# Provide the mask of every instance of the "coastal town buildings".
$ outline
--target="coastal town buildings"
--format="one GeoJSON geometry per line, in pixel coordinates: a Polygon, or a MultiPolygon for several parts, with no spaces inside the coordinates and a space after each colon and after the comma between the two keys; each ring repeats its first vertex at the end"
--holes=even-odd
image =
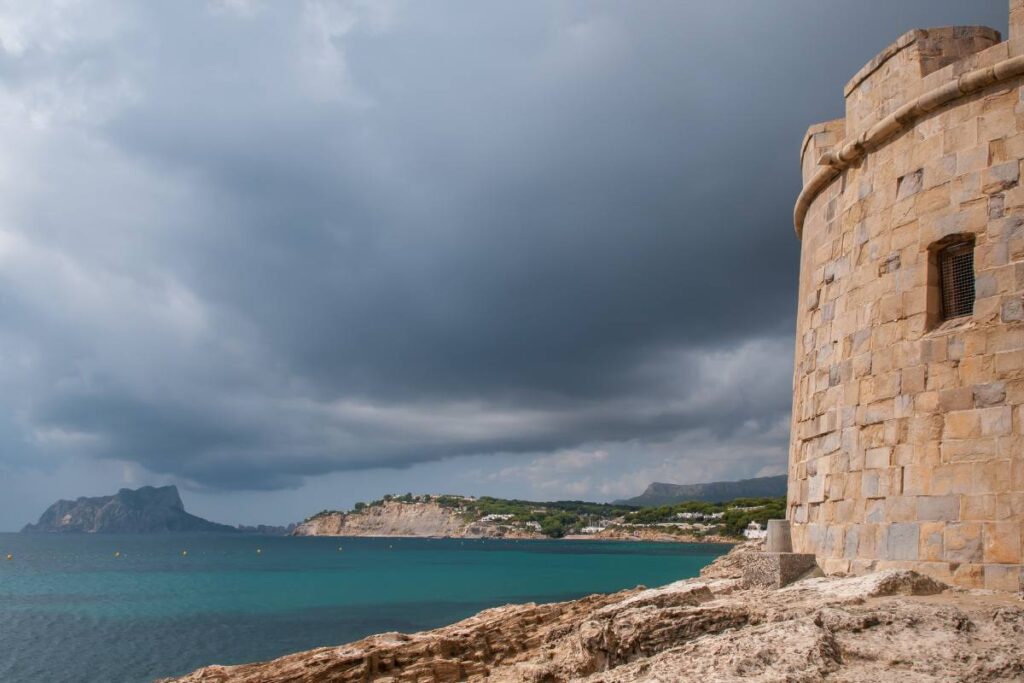
{"type": "Polygon", "coordinates": [[[766,528],[762,527],[762,525],[755,521],[751,521],[743,532],[743,536],[748,540],[763,539],[767,538],[768,533],[766,528]]]}

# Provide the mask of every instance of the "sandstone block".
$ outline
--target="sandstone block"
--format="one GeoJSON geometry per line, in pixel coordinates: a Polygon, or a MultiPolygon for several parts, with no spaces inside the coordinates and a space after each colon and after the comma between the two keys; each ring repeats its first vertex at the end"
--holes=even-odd
{"type": "Polygon", "coordinates": [[[944,533],[943,544],[944,548],[943,559],[954,562],[965,563],[976,563],[982,561],[982,524],[972,522],[947,523],[944,533]]]}
{"type": "Polygon", "coordinates": [[[914,366],[916,367],[904,368],[901,372],[901,380],[900,385],[902,391],[908,394],[916,394],[925,390],[925,370],[924,366],[914,366]]]}
{"type": "Polygon", "coordinates": [[[983,558],[985,562],[1002,563],[1019,563],[1023,560],[1021,553],[1021,529],[1019,524],[1012,522],[990,522],[983,525],[983,558]]]}
{"type": "Polygon", "coordinates": [[[975,463],[972,469],[972,482],[971,493],[980,494],[1000,493],[1006,491],[1012,474],[1011,461],[1002,459],[1000,460],[988,460],[975,463]]]}
{"type": "Polygon", "coordinates": [[[947,465],[937,465],[931,473],[931,485],[932,493],[936,495],[961,494],[968,494],[972,492],[973,484],[973,464],[958,462],[947,465]]]}
{"type": "Polygon", "coordinates": [[[881,474],[882,470],[874,469],[862,471],[861,486],[861,493],[867,498],[876,498],[883,497],[880,472],[881,474]]]}
{"type": "Polygon", "coordinates": [[[968,439],[981,436],[981,420],[979,411],[974,410],[950,411],[945,417],[943,436],[948,439],[968,439]]]}
{"type": "Polygon", "coordinates": [[[894,560],[914,560],[918,559],[920,527],[917,523],[891,523],[886,530],[886,551],[885,559],[894,560]]]}
{"type": "Polygon", "coordinates": [[[911,196],[921,191],[923,184],[923,169],[919,169],[898,179],[897,200],[901,200],[911,196]]]}
{"type": "Polygon", "coordinates": [[[1010,435],[1012,431],[1012,408],[1009,406],[995,407],[979,410],[981,436],[989,437],[1010,435]]]}
{"type": "Polygon", "coordinates": [[[909,522],[916,521],[917,517],[915,497],[895,495],[890,496],[885,499],[886,520],[890,522],[909,522]]]}
{"type": "Polygon", "coordinates": [[[980,438],[958,439],[948,438],[943,440],[940,446],[943,460],[947,462],[957,462],[989,459],[997,455],[997,444],[994,438],[980,438]]]}
{"type": "Polygon", "coordinates": [[[1006,398],[1006,382],[991,382],[993,383],[975,385],[973,388],[974,402],[975,407],[982,408],[995,406],[1004,402],[1006,398]]]}
{"type": "Polygon", "coordinates": [[[968,495],[962,496],[961,503],[960,518],[965,521],[972,521],[991,520],[996,518],[996,508],[997,498],[995,494],[983,494],[979,495],[968,495]]]}
{"type": "Polygon", "coordinates": [[[918,556],[921,561],[929,561],[936,562],[942,560],[943,552],[943,531],[945,525],[940,522],[926,522],[921,525],[920,538],[920,544],[918,556]]]}
{"type": "Polygon", "coordinates": [[[825,501],[825,474],[820,472],[808,478],[808,487],[807,500],[811,503],[819,503],[825,501]]]}
{"type": "Polygon", "coordinates": [[[904,475],[903,486],[905,495],[915,495],[919,496],[930,493],[931,467],[922,465],[910,465],[904,467],[904,475]]]}
{"type": "Polygon", "coordinates": [[[885,505],[884,500],[878,499],[868,500],[865,505],[865,521],[872,524],[877,524],[885,521],[885,505]]]}
{"type": "Polygon", "coordinates": [[[984,565],[973,563],[964,563],[956,566],[954,573],[954,581],[957,585],[969,588],[982,588],[984,585],[984,565]]]}
{"type": "Polygon", "coordinates": [[[1024,320],[1024,299],[1019,296],[1015,296],[1004,299],[1001,305],[1001,320],[1004,322],[1016,322],[1024,320]]]}
{"type": "Polygon", "coordinates": [[[972,409],[974,405],[974,400],[973,389],[970,387],[958,387],[953,389],[947,389],[939,392],[938,401],[940,410],[946,412],[972,409]]]}
{"type": "Polygon", "coordinates": [[[1024,565],[1016,564],[1001,565],[997,564],[991,564],[984,567],[984,585],[985,589],[1009,592],[1020,592],[1024,584],[1024,565]]]}
{"type": "Polygon", "coordinates": [[[955,521],[959,519],[960,513],[960,496],[954,495],[947,495],[943,496],[916,496],[917,516],[918,521],[955,521]]]}
{"type": "Polygon", "coordinates": [[[982,191],[987,194],[991,194],[1003,191],[1012,187],[1018,183],[1019,179],[1019,164],[1016,159],[1006,163],[991,167],[985,170],[982,191]]]}
{"type": "Polygon", "coordinates": [[[890,467],[890,461],[892,450],[890,447],[878,447],[867,449],[865,453],[865,468],[870,469],[878,469],[890,467]]]}

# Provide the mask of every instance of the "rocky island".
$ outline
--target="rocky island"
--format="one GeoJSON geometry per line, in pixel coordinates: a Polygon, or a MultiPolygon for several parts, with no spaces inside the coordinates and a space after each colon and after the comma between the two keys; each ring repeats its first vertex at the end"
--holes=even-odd
{"type": "Polygon", "coordinates": [[[210,666],[178,679],[175,683],[233,683],[406,681],[429,682],[479,681],[538,682],[730,681],[734,680],[808,682],[828,680],[869,683],[885,680],[994,682],[1024,680],[1024,604],[1012,594],[954,588],[911,570],[890,570],[860,577],[807,577],[779,590],[749,585],[746,572],[760,548],[755,541],[740,545],[701,572],[703,576],[652,589],[635,589],[560,603],[511,605],[487,610],[451,626],[415,634],[386,633],[341,646],[321,648],[262,663],[233,666],[210,666]]]}
{"type": "Polygon", "coordinates": [[[121,489],[114,495],[95,497],[81,497],[75,500],[59,500],[47,509],[36,524],[28,524],[22,529],[22,533],[149,533],[204,532],[237,533],[237,528],[212,522],[186,512],[177,487],[172,485],[160,487],[145,486],[135,490],[121,489]]]}

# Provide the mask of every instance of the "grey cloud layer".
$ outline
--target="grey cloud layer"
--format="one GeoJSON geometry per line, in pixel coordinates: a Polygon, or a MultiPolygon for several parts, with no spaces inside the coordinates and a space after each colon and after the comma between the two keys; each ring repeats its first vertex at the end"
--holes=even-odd
{"type": "Polygon", "coordinates": [[[1003,20],[1004,3],[900,3],[900,7],[816,3],[423,3],[235,2],[53,4],[1,9],[2,138],[8,158],[0,164],[0,300],[1,464],[26,468],[81,455],[128,460],[202,486],[255,489],[294,486],[305,476],[337,470],[407,465],[462,454],[556,451],[589,442],[666,441],[698,428],[720,445],[754,448],[757,433],[779,453],[778,425],[788,411],[797,249],[787,217],[799,185],[795,149],[806,124],[838,114],[841,80],[912,22],[1003,20]],[[820,26],[842,20],[866,40],[839,42],[820,26]]]}

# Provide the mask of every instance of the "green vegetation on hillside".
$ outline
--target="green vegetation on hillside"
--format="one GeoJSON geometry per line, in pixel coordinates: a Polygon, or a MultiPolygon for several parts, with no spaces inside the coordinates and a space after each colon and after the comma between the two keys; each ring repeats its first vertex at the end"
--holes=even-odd
{"type": "Polygon", "coordinates": [[[544,503],[512,499],[501,499],[487,496],[474,500],[465,502],[463,515],[470,520],[479,519],[488,515],[512,515],[511,522],[527,523],[532,522],[539,524],[541,533],[550,537],[559,538],[571,533],[579,533],[581,529],[607,519],[618,518],[636,509],[631,506],[622,506],[581,501],[560,501],[544,503]]]}
{"type": "Polygon", "coordinates": [[[784,519],[786,511],[786,497],[777,498],[742,498],[723,503],[689,502],[652,508],[646,508],[627,514],[623,521],[630,524],[657,524],[675,521],[682,515],[687,513],[704,515],[709,518],[713,515],[722,514],[715,521],[722,526],[723,535],[740,536],[752,520],[765,526],[768,519],[784,519]]]}

